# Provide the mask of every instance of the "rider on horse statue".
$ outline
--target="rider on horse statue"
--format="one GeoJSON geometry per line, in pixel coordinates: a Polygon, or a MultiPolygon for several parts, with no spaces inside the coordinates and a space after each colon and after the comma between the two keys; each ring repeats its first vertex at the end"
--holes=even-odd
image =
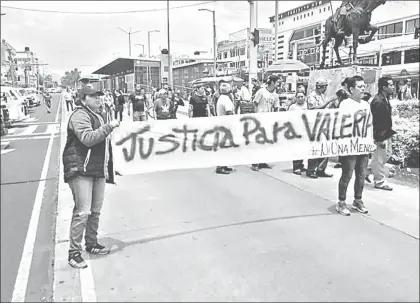
{"type": "Polygon", "coordinates": [[[341,35],[344,34],[344,23],[347,15],[353,8],[354,10],[355,4],[359,1],[344,0],[341,4],[336,13],[336,22],[337,34],[341,35]]]}

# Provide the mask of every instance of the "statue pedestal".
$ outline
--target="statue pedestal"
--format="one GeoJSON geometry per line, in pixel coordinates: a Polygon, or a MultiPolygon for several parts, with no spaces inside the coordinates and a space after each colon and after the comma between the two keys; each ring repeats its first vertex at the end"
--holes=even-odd
{"type": "Polygon", "coordinates": [[[378,81],[381,75],[381,68],[379,67],[371,66],[353,65],[350,66],[334,68],[318,70],[311,71],[309,76],[308,87],[308,94],[315,90],[315,84],[317,78],[322,77],[326,78],[329,82],[326,94],[327,100],[329,100],[336,97],[335,93],[341,88],[341,82],[347,77],[351,77],[357,75],[362,76],[365,81],[367,86],[365,91],[370,93],[373,96],[378,93],[378,81]]]}

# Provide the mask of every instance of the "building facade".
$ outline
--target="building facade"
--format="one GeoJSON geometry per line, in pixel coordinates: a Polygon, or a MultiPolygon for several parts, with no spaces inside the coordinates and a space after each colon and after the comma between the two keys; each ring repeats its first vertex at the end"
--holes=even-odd
{"type": "MultiPolygon", "coordinates": [[[[217,76],[237,74],[242,72],[247,73],[249,70],[249,44],[250,29],[246,28],[237,32],[231,33],[228,40],[220,41],[217,48],[217,61],[218,65],[217,76]]],[[[260,38],[258,46],[258,72],[270,64],[272,64],[272,54],[271,50],[273,38],[272,29],[258,28],[260,34],[260,38]]]]}
{"type": "MultiPolygon", "coordinates": [[[[397,81],[397,88],[405,78],[412,78],[413,90],[418,91],[419,57],[419,41],[414,39],[414,28],[419,25],[418,1],[389,1],[378,7],[372,14],[371,24],[379,27],[379,31],[370,43],[358,46],[358,56],[359,64],[381,66],[382,74],[393,76],[397,81]],[[378,60],[381,52],[381,62],[378,60]]],[[[278,17],[278,47],[275,51],[275,40],[272,45],[273,55],[277,54],[277,59],[298,59],[305,63],[313,69],[318,67],[322,58],[320,49],[316,48],[315,37],[315,30],[319,30],[322,41],[325,31],[325,21],[334,14],[341,3],[340,1],[324,1],[312,2],[281,13],[278,17]]],[[[347,48],[343,46],[339,49],[343,64],[350,64],[349,58],[351,43],[351,38],[347,48]]],[[[332,57],[332,48],[328,47],[326,55],[326,66],[336,65],[335,53],[332,57]]],[[[289,75],[289,79],[294,82],[293,86],[301,84],[299,79],[303,77],[289,75]]],[[[269,19],[274,29],[275,23],[274,15],[269,19]]]]}
{"type": "Polygon", "coordinates": [[[15,84],[17,80],[16,69],[16,51],[7,41],[3,39],[1,43],[1,83],[14,85],[15,84]]]}
{"type": "Polygon", "coordinates": [[[214,63],[213,59],[183,59],[173,65],[172,71],[173,77],[173,85],[175,89],[179,89],[183,91],[191,87],[189,83],[194,80],[205,77],[212,76],[213,74],[214,63]]]}
{"type": "Polygon", "coordinates": [[[29,47],[25,47],[25,51],[16,51],[15,62],[16,62],[16,66],[17,84],[20,86],[31,87],[29,86],[35,87],[37,84],[37,66],[38,60],[34,54],[29,47]]]}
{"type": "Polygon", "coordinates": [[[99,76],[100,80],[97,84],[99,88],[112,90],[119,89],[126,93],[131,92],[134,90],[136,84],[139,84],[149,92],[152,86],[156,87],[160,87],[162,83],[161,70],[161,62],[157,60],[142,58],[118,58],[100,68],[92,73],[99,76]]]}

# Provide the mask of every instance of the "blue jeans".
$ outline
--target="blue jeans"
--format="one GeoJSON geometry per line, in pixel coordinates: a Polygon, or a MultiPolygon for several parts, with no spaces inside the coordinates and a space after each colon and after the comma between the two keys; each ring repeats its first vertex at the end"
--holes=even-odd
{"type": "Polygon", "coordinates": [[[99,216],[103,204],[105,189],[105,178],[90,177],[84,176],[76,176],[67,181],[72,191],[75,204],[71,222],[69,255],[82,251],[81,243],[85,231],[85,242],[86,246],[94,246],[97,242],[97,238],[99,223],[99,216]]]}
{"type": "Polygon", "coordinates": [[[342,156],[341,158],[342,170],[342,174],[340,179],[338,188],[339,194],[339,201],[345,202],[346,198],[347,190],[348,186],[353,174],[353,171],[355,171],[354,196],[355,200],[361,200],[364,187],[366,173],[368,164],[369,156],[367,153],[366,155],[362,155],[342,156]]]}

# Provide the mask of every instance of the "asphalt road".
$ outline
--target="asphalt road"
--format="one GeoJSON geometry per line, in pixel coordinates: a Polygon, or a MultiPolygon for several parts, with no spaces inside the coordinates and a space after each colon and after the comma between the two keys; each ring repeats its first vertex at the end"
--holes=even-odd
{"type": "Polygon", "coordinates": [[[38,302],[51,300],[52,294],[52,286],[53,238],[55,231],[55,215],[57,198],[59,143],[59,135],[54,138],[48,166],[48,172],[45,179],[45,187],[42,193],[42,208],[40,209],[38,229],[34,245],[27,244],[27,251],[33,258],[24,257],[23,253],[29,225],[43,168],[51,133],[59,131],[59,123],[55,123],[56,115],[59,108],[59,95],[54,95],[52,103],[52,113],[47,114],[44,105],[31,109],[30,119],[13,124],[8,135],[1,138],[2,144],[1,167],[1,302],[11,302],[20,264],[22,259],[31,260],[29,279],[25,279],[29,274],[23,269],[20,278],[23,282],[27,281],[26,301],[38,302]]]}
{"type": "MultiPolygon", "coordinates": [[[[402,195],[400,187],[393,193],[374,192],[370,187],[366,188],[366,202],[372,213],[371,218],[354,212],[349,218],[339,215],[334,211],[337,183],[337,179],[314,180],[291,174],[291,163],[277,163],[272,170],[252,171],[248,166],[238,166],[232,175],[216,175],[213,169],[183,170],[117,177],[117,185],[107,185],[105,202],[101,213],[100,230],[100,243],[112,247],[112,254],[105,256],[84,255],[89,264],[88,269],[78,271],[68,266],[66,257],[68,246],[68,227],[63,225],[57,243],[55,302],[95,301],[99,302],[180,301],[417,301],[419,296],[419,252],[418,239],[378,220],[377,211],[386,207],[393,218],[407,218],[416,214],[406,213],[390,207],[389,202],[404,204],[396,199],[386,200],[383,195],[402,195]]],[[[58,205],[64,215],[59,221],[68,223],[71,216],[71,194],[65,184],[58,205]]],[[[352,195],[352,186],[349,186],[349,203],[352,195]]],[[[418,204],[418,196],[409,203],[418,204]]]]}

